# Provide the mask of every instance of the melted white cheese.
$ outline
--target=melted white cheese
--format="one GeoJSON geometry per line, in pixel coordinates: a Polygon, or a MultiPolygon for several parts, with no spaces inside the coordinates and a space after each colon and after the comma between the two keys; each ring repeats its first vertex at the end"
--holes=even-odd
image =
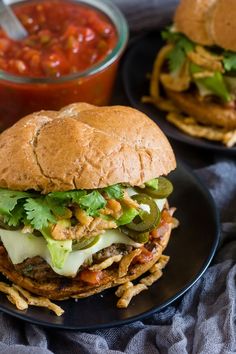
{"type": "Polygon", "coordinates": [[[100,236],[98,242],[91,247],[80,251],[72,251],[68,256],[62,269],[55,268],[52,264],[50,254],[48,250],[46,240],[42,237],[37,237],[31,234],[24,234],[19,231],[4,230],[0,229],[0,237],[7,252],[13,264],[17,264],[22,263],[25,259],[40,256],[49,264],[56,273],[65,276],[75,276],[77,273],[81,265],[95,253],[115,243],[121,243],[138,247],[142,245],[136,243],[127,236],[118,230],[109,230],[100,236]]]}

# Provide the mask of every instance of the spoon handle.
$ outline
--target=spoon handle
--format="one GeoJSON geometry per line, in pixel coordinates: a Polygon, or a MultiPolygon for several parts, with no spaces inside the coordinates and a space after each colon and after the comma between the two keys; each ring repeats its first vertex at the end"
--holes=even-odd
{"type": "Polygon", "coordinates": [[[13,12],[9,6],[5,4],[3,0],[0,0],[0,24],[3,29],[11,39],[18,40],[25,38],[27,36],[27,32],[13,12]]]}

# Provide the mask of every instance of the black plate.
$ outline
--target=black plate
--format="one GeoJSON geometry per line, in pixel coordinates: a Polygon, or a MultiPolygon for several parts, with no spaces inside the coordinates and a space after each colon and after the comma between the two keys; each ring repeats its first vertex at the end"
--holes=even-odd
{"type": "Polygon", "coordinates": [[[167,136],[181,142],[222,153],[236,154],[236,147],[228,148],[221,144],[220,143],[208,141],[204,139],[194,138],[183,133],[165,119],[165,112],[160,111],[155,107],[150,104],[142,103],[141,101],[141,97],[149,94],[149,81],[147,78],[147,73],[151,73],[152,69],[153,63],[159,49],[164,45],[159,33],[153,32],[139,39],[138,42],[131,47],[125,57],[123,68],[123,77],[125,90],[128,98],[132,106],[145,113],[157,123],[167,136]]]}
{"type": "MultiPolygon", "coordinates": [[[[142,319],[162,309],[177,299],[195,283],[207,268],[216,250],[219,239],[219,218],[212,197],[196,176],[188,169],[179,163],[177,169],[169,175],[174,185],[174,192],[169,199],[171,205],[177,207],[176,217],[180,220],[180,227],[174,231],[165,253],[171,257],[168,265],[164,271],[164,276],[147,290],[133,299],[128,309],[116,309],[116,298],[114,289],[107,290],[101,294],[77,301],[71,300],[59,302],[65,311],[63,317],[57,317],[46,309],[31,307],[26,311],[19,311],[7,300],[5,295],[0,294],[0,310],[26,321],[50,327],[66,329],[89,330],[110,327],[125,324],[133,321],[142,319]]],[[[0,280],[4,280],[2,275],[0,280]]]]}

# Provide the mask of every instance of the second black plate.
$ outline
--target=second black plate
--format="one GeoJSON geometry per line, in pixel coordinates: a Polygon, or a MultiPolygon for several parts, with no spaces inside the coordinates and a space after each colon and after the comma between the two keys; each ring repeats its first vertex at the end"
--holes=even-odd
{"type": "Polygon", "coordinates": [[[214,151],[224,153],[232,154],[236,155],[236,147],[228,148],[219,143],[189,136],[179,130],[173,125],[166,121],[164,112],[160,111],[155,107],[150,104],[141,103],[141,97],[149,95],[149,81],[147,78],[147,74],[151,72],[154,61],[158,51],[163,46],[163,42],[159,33],[155,32],[147,35],[147,36],[140,38],[138,42],[132,46],[126,55],[123,68],[123,77],[126,94],[132,106],[145,113],[157,123],[167,136],[181,142],[214,151]]]}
{"type": "MultiPolygon", "coordinates": [[[[168,305],[179,297],[194,284],[207,268],[215,252],[219,238],[219,226],[218,215],[211,195],[194,174],[179,163],[177,169],[169,175],[174,185],[174,191],[169,200],[171,206],[177,207],[176,217],[180,220],[180,226],[174,230],[165,254],[170,256],[170,260],[160,280],[155,283],[146,291],[135,297],[127,309],[120,309],[116,308],[117,299],[115,295],[115,289],[110,289],[100,294],[76,301],[72,300],[59,302],[65,311],[62,317],[58,317],[46,309],[31,307],[26,311],[19,311],[9,302],[4,294],[0,294],[0,310],[26,321],[50,327],[65,329],[88,330],[110,327],[125,324],[135,320],[139,320],[152,314],[168,305]]],[[[0,280],[4,281],[4,277],[0,275],[0,280]]]]}

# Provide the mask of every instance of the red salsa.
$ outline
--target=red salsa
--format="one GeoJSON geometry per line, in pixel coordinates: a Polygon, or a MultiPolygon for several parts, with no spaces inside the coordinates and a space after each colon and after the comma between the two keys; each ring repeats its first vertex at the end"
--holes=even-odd
{"type": "Polygon", "coordinates": [[[103,12],[99,9],[101,5],[100,0],[97,0],[97,8],[89,5],[89,0],[78,1],[68,0],[38,0],[32,1],[16,2],[12,7],[17,16],[30,34],[25,40],[15,41],[9,39],[0,26],[0,131],[11,125],[17,120],[30,113],[44,109],[57,110],[66,105],[75,102],[86,102],[97,105],[107,105],[110,98],[119,60],[127,40],[126,24],[122,15],[117,12],[112,3],[102,3],[108,9],[103,12]],[[105,12],[113,13],[114,24],[105,12]],[[106,62],[105,59],[111,54],[112,60],[106,62]],[[96,67],[96,71],[90,69],[96,67]]]}
{"type": "Polygon", "coordinates": [[[7,37],[3,30],[0,30],[0,69],[13,74],[31,77],[59,77],[66,75],[83,71],[104,59],[111,51],[115,47],[117,40],[116,30],[110,21],[105,15],[91,7],[74,2],[57,0],[52,0],[48,1],[38,1],[14,6],[14,11],[30,35],[26,39],[19,41],[14,41],[7,37]]]}

